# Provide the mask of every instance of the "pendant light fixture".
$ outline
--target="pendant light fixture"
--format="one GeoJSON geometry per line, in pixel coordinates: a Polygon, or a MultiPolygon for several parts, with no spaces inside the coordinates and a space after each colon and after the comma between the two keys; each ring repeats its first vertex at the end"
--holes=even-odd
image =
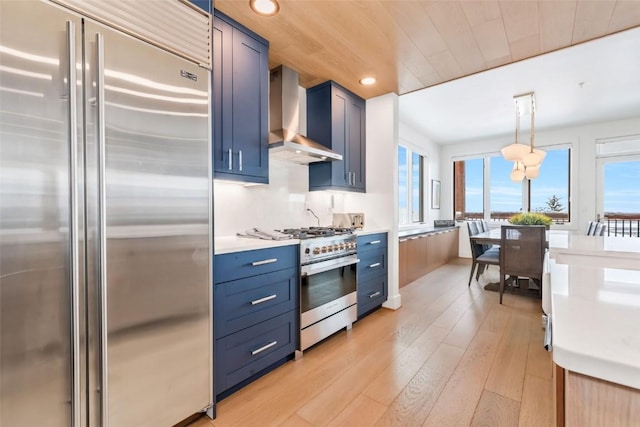
{"type": "Polygon", "coordinates": [[[510,174],[510,179],[514,182],[521,182],[526,175],[526,172],[524,167],[520,161],[516,161],[515,163],[514,161],[514,167],[511,173],[510,174]]]}
{"type": "Polygon", "coordinates": [[[535,148],[535,103],[534,92],[521,95],[514,96],[514,100],[516,113],[516,135],[515,142],[505,147],[501,151],[504,159],[510,161],[514,161],[514,167],[510,175],[511,180],[515,182],[521,181],[525,178],[530,179],[534,179],[538,177],[540,171],[540,167],[546,155],[546,151],[535,148]],[[528,113],[530,117],[530,141],[529,146],[519,143],[520,125],[520,116],[528,113]]]}

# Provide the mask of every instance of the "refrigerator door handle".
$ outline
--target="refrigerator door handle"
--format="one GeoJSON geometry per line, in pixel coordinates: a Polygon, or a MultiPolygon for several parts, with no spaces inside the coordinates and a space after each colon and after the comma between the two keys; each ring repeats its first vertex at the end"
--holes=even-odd
{"type": "Polygon", "coordinates": [[[107,305],[107,274],[105,262],[106,258],[106,182],[105,175],[106,171],[105,146],[105,110],[104,87],[104,36],[97,32],[96,37],[97,58],[96,71],[97,139],[98,163],[98,253],[100,304],[100,377],[101,401],[102,410],[101,414],[102,426],[109,426],[108,415],[109,411],[108,404],[108,373],[107,350],[108,328],[107,305]]]}
{"type": "Polygon", "coordinates": [[[67,20],[66,25],[68,70],[67,75],[68,112],[69,116],[68,124],[69,142],[69,169],[70,213],[69,224],[71,292],[71,299],[72,311],[71,315],[72,341],[72,426],[77,427],[81,425],[81,412],[80,347],[80,313],[79,252],[78,183],[78,171],[77,158],[78,148],[77,127],[78,123],[77,110],[76,32],[75,24],[67,20]]]}

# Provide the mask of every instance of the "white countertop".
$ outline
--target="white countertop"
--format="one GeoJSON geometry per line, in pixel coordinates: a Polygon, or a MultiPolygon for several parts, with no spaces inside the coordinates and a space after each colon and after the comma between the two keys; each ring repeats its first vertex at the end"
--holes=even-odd
{"type": "Polygon", "coordinates": [[[553,359],[556,364],[569,370],[638,389],[640,388],[640,265],[637,265],[638,270],[605,268],[597,265],[588,266],[582,263],[561,264],[550,260],[553,346],[553,359]]]}
{"type": "Polygon", "coordinates": [[[271,248],[299,244],[300,240],[296,239],[278,240],[266,240],[249,238],[245,238],[234,236],[227,236],[223,237],[214,237],[214,254],[217,255],[251,250],[271,248]]]}
{"type": "MultiPolygon", "coordinates": [[[[248,238],[233,236],[214,237],[214,254],[217,255],[250,250],[271,248],[276,247],[292,245],[296,245],[300,243],[300,239],[276,240],[267,240],[248,238]]],[[[356,230],[355,234],[361,236],[385,232],[389,232],[389,229],[363,229],[361,230],[356,230]]]]}
{"type": "Polygon", "coordinates": [[[563,236],[557,234],[552,241],[550,236],[550,258],[555,259],[557,263],[569,264],[596,265],[603,267],[640,269],[640,238],[620,237],[599,237],[580,235],[567,234],[563,236]]]}
{"type": "Polygon", "coordinates": [[[364,229],[359,229],[355,230],[355,234],[359,235],[357,236],[362,236],[380,233],[389,233],[390,229],[377,229],[373,228],[369,229],[365,227],[364,229]]]}

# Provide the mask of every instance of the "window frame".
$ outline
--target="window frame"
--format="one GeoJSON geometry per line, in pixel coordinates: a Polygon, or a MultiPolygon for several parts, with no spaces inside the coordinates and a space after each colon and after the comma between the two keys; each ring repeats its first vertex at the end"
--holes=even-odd
{"type": "MultiPolygon", "coordinates": [[[[401,215],[398,208],[398,226],[402,227],[425,223],[427,219],[427,208],[429,201],[428,195],[426,194],[427,188],[426,184],[428,175],[427,166],[428,168],[428,155],[422,151],[405,142],[399,142],[396,151],[398,158],[397,165],[399,168],[400,160],[400,148],[402,147],[406,152],[405,163],[406,161],[406,174],[405,178],[407,185],[405,197],[407,204],[406,215],[401,215]],[[419,180],[421,188],[419,195],[419,220],[413,220],[414,209],[413,204],[413,192],[414,188],[413,175],[413,154],[420,156],[420,169],[419,180]]],[[[398,167],[398,192],[400,183],[399,178],[400,172],[398,167]]],[[[401,198],[398,197],[398,204],[401,198]]]]}
{"type": "MultiPolygon", "coordinates": [[[[453,172],[452,181],[452,210],[453,216],[457,221],[455,207],[456,188],[455,183],[455,162],[479,159],[483,159],[483,219],[487,221],[501,223],[504,221],[491,219],[491,206],[490,202],[491,194],[490,177],[491,179],[491,170],[490,165],[492,157],[501,156],[501,152],[485,152],[472,155],[458,156],[452,158],[451,168],[453,172]]],[[[574,176],[574,150],[572,142],[542,146],[538,147],[547,151],[565,149],[569,150],[567,170],[568,184],[568,192],[567,209],[569,217],[568,221],[558,223],[554,222],[555,225],[568,226],[572,225],[574,219],[572,215],[572,200],[574,176]]],[[[522,183],[522,202],[521,200],[522,211],[530,212],[531,208],[530,194],[531,194],[530,180],[525,179],[522,183]]],[[[466,218],[460,218],[461,221],[466,221],[466,218]]]]}

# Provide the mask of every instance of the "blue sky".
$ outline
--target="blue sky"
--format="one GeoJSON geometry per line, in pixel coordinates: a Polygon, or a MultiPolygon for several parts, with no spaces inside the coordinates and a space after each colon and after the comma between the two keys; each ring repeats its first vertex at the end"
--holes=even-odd
{"type": "Polygon", "coordinates": [[[604,164],[604,212],[635,213],[640,212],[640,161],[628,161],[624,162],[613,162],[604,164]]]}

